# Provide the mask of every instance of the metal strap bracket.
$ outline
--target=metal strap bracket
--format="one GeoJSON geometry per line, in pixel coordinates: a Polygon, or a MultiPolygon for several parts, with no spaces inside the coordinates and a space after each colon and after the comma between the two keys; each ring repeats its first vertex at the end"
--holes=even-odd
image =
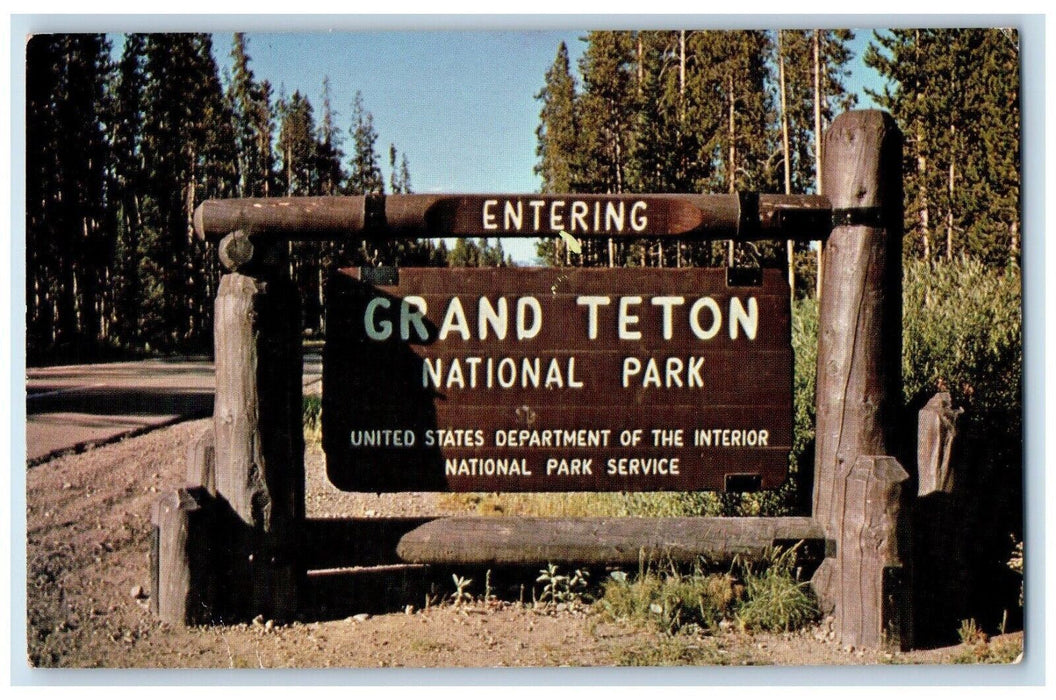
{"type": "Polygon", "coordinates": [[[387,223],[385,205],[385,195],[381,194],[370,194],[365,196],[364,201],[364,233],[368,234],[385,230],[387,223]]]}
{"type": "Polygon", "coordinates": [[[880,207],[853,207],[849,208],[833,208],[832,213],[832,227],[851,226],[864,226],[872,228],[883,228],[887,225],[884,219],[884,210],[880,207]]]}

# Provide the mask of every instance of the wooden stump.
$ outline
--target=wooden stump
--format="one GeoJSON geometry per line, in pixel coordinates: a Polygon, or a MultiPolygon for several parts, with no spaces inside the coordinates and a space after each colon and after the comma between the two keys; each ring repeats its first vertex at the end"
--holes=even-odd
{"type": "Polygon", "coordinates": [[[235,272],[222,276],[215,306],[216,394],[214,412],[216,491],[244,526],[244,533],[217,533],[217,537],[233,537],[232,586],[245,588],[244,595],[231,598],[242,603],[238,616],[288,617],[297,609],[299,584],[303,577],[298,561],[298,541],[304,518],[304,482],[302,410],[302,368],[299,303],[296,289],[288,279],[259,279],[235,272]]]}
{"type": "Polygon", "coordinates": [[[911,638],[910,590],[908,578],[909,518],[905,488],[909,475],[893,457],[860,456],[853,466],[843,469],[834,495],[839,514],[836,518],[838,537],[836,542],[834,615],[838,641],[845,645],[874,648],[882,646],[908,648],[911,638]]]}
{"type": "Polygon", "coordinates": [[[922,646],[955,643],[959,621],[970,616],[967,611],[967,592],[969,585],[967,566],[966,516],[963,501],[958,491],[955,466],[950,459],[956,433],[956,420],[964,409],[953,409],[950,394],[943,392],[933,396],[918,414],[918,439],[917,443],[918,487],[914,508],[913,571],[914,607],[916,613],[914,643],[922,646]]]}
{"type": "Polygon", "coordinates": [[[946,392],[940,392],[930,399],[918,415],[917,461],[918,467],[918,496],[922,497],[935,493],[953,494],[954,488],[954,474],[950,467],[950,458],[954,439],[956,435],[956,420],[964,409],[953,409],[951,395],[946,392]]]}
{"type": "Polygon", "coordinates": [[[151,596],[151,608],[162,621],[175,625],[191,625],[209,622],[215,609],[216,595],[216,581],[213,563],[216,552],[214,548],[223,544],[216,541],[212,517],[211,498],[202,488],[192,489],[181,489],[162,496],[153,506],[154,543],[151,554],[152,587],[151,596]]]}

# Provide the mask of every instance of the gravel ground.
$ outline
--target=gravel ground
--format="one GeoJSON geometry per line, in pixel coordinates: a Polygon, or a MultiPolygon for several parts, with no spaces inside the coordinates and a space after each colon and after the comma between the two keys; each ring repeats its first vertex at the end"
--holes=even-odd
{"type": "MultiPolygon", "coordinates": [[[[824,624],[792,634],[750,635],[731,630],[713,635],[669,637],[627,624],[608,623],[588,607],[539,608],[513,600],[424,606],[422,598],[395,602],[382,614],[344,610],[287,622],[262,620],[246,624],[174,628],[158,622],[149,612],[149,507],[159,494],[184,484],[186,449],[209,420],[185,423],[32,467],[27,474],[27,624],[28,664],[38,667],[347,668],[463,666],[467,667],[661,665],[730,665],[933,664],[968,658],[986,658],[991,650],[1007,656],[1023,644],[1021,635],[1009,635],[972,650],[960,647],[897,654],[840,648],[824,624]]],[[[338,491],[327,482],[319,449],[310,448],[306,459],[308,517],[448,515],[458,502],[423,493],[351,494],[338,491]]]]}

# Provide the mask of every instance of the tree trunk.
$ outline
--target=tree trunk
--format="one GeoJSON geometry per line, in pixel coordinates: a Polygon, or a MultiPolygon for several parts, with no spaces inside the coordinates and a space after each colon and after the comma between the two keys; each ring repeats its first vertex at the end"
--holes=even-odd
{"type": "MultiPolygon", "coordinates": [[[[780,100],[781,110],[781,120],[785,194],[791,194],[791,163],[789,133],[789,123],[787,109],[787,99],[785,73],[785,60],[783,52],[782,31],[777,29],[780,100]]],[[[788,280],[790,292],[790,302],[795,300],[794,247],[793,240],[786,240],[786,253],[788,269],[788,280]]]]}
{"type": "MultiPolygon", "coordinates": [[[[824,194],[824,177],[823,173],[824,153],[824,141],[822,131],[822,108],[821,69],[820,30],[815,29],[813,33],[814,103],[816,190],[818,195],[824,194]]],[[[819,240],[817,250],[816,295],[820,299],[822,295],[824,272],[824,241],[819,240]]]]}
{"type": "MultiPolygon", "coordinates": [[[[732,194],[736,192],[736,161],[737,157],[736,144],[734,77],[731,72],[728,76],[728,145],[728,192],[732,194]]],[[[727,243],[727,267],[734,267],[734,242],[731,238],[727,243]]]]}
{"type": "MultiPolygon", "coordinates": [[[[918,155],[917,161],[918,169],[918,185],[920,189],[920,208],[919,217],[921,225],[921,232],[923,248],[923,257],[925,261],[930,261],[931,257],[929,208],[927,184],[926,180],[927,174],[927,168],[926,157],[922,155],[918,155]]],[[[918,148],[920,143],[918,139],[918,148]]]]}

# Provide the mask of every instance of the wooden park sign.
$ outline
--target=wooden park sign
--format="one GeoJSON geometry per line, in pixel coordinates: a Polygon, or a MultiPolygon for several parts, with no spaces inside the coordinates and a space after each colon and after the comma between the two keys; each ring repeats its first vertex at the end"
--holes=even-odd
{"type": "MultiPolygon", "coordinates": [[[[251,199],[204,202],[193,215],[196,233],[215,244],[227,272],[220,281],[214,313],[217,387],[213,426],[194,444],[187,487],[156,503],[155,610],[173,624],[297,614],[310,570],[334,567],[333,552],[347,546],[356,564],[441,564],[638,563],[643,556],[688,561],[759,555],[775,544],[812,541],[826,554],[811,581],[823,611],[832,614],[839,643],[857,646],[906,645],[931,604],[918,606],[909,586],[929,583],[913,573],[909,527],[926,527],[925,492],[953,424],[946,413],[926,417],[916,457],[904,449],[905,419],[901,398],[901,134],[890,116],[873,110],[838,116],[824,136],[824,197],[744,193],[713,195],[412,195],[251,199]],[[315,537],[328,523],[306,519],[300,301],[283,256],[290,240],[395,239],[426,236],[550,236],[565,231],[579,237],[672,237],[688,243],[719,239],[825,240],[819,324],[812,513],[779,518],[529,518],[349,519],[344,538],[315,537]],[[918,471],[920,498],[908,489],[918,471]]],[[[757,286],[729,285],[724,270],[558,269],[335,271],[332,279],[324,357],[324,442],[330,479],[343,489],[544,491],[768,488],[784,480],[792,432],[788,290],[779,271],[764,270],[757,286]]]]}
{"type": "Polygon", "coordinates": [[[345,490],[566,491],[751,489],[776,487],[786,478],[792,435],[792,361],[788,286],[779,270],[765,270],[756,286],[729,286],[726,269],[528,269],[346,269],[334,275],[329,296],[323,382],[323,441],[330,481],[345,490]]]}

